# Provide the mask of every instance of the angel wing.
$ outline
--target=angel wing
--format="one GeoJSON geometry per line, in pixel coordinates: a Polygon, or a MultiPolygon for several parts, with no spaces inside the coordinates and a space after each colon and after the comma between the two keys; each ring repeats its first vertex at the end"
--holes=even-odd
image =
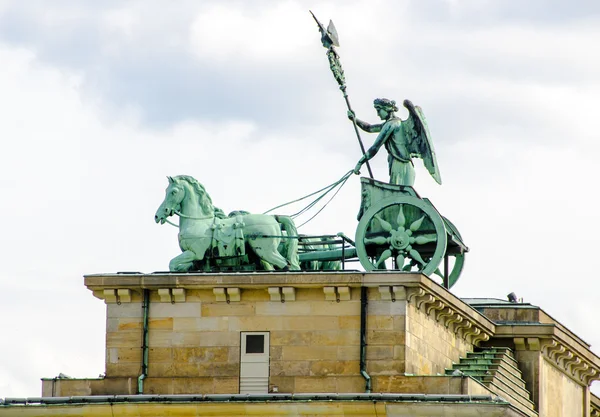
{"type": "Polygon", "coordinates": [[[408,139],[408,149],[412,156],[418,157],[423,159],[425,167],[438,184],[442,183],[439,169],[433,145],[426,121],[420,106],[414,106],[412,102],[408,100],[404,100],[403,104],[409,110],[409,118],[401,123],[405,134],[408,139]]]}

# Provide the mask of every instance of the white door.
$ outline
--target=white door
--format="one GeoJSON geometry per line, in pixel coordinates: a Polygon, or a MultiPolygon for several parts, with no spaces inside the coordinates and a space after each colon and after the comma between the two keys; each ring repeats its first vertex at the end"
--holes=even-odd
{"type": "Polygon", "coordinates": [[[269,381],[269,332],[241,332],[241,339],[240,374],[240,394],[251,393],[267,393],[269,381]]]}

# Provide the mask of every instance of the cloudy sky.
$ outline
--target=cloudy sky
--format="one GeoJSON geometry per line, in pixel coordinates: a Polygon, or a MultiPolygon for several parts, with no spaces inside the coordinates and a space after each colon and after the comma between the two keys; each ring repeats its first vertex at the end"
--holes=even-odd
{"type": "MultiPolygon", "coordinates": [[[[374,98],[410,99],[423,108],[433,135],[444,184],[439,187],[417,161],[416,189],[457,225],[470,249],[464,273],[453,290],[459,297],[504,297],[511,291],[546,311],[600,351],[598,273],[594,267],[600,244],[596,163],[600,153],[597,111],[600,107],[600,3],[596,0],[493,0],[183,1],[0,1],[0,188],[1,192],[0,275],[0,397],[41,395],[39,377],[54,377],[60,372],[79,377],[94,377],[104,371],[105,304],[83,287],[83,274],[123,271],[162,271],[179,252],[176,229],[155,224],[152,217],[163,198],[167,175],[188,174],[203,182],[215,203],[227,212],[238,208],[258,213],[334,182],[355,165],[360,154],[342,97],[330,73],[309,8],[324,22],[335,19],[350,99],[360,119],[378,121],[371,103],[374,98]]],[[[312,234],[344,232],[354,236],[360,192],[359,177],[353,176],[329,207],[300,231],[312,234]]],[[[384,151],[371,162],[377,178],[385,180],[387,167],[384,151]]],[[[367,146],[375,138],[364,133],[367,146]]]]}

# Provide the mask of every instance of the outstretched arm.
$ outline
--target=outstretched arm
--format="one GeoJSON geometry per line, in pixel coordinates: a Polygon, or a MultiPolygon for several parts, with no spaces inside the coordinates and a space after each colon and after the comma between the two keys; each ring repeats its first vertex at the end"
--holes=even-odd
{"type": "Polygon", "coordinates": [[[380,132],[383,125],[384,124],[375,124],[373,125],[363,121],[357,118],[356,117],[353,111],[349,110],[348,113],[348,118],[351,120],[355,120],[357,126],[364,131],[370,133],[375,133],[380,132]]]}
{"type": "Polygon", "coordinates": [[[393,132],[393,128],[389,125],[375,125],[380,129],[377,129],[381,131],[373,144],[367,151],[360,159],[357,164],[354,170],[354,173],[359,174],[361,166],[368,160],[374,157],[378,151],[381,147],[386,141],[393,132]]]}

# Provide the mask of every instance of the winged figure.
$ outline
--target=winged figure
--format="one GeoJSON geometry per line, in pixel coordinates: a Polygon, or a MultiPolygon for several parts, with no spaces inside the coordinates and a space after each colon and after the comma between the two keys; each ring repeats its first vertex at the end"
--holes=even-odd
{"type": "Polygon", "coordinates": [[[358,127],[367,132],[379,134],[373,144],[358,162],[354,171],[358,174],[362,165],[376,154],[383,145],[387,151],[389,167],[390,183],[399,185],[414,186],[415,174],[412,158],[422,158],[426,168],[437,183],[441,185],[441,178],[432,142],[425,118],[420,107],[414,105],[409,100],[405,100],[403,104],[409,111],[408,119],[402,120],[394,114],[398,111],[395,101],[383,98],[374,99],[374,107],[383,123],[379,124],[370,124],[356,118],[354,112],[348,111],[348,117],[355,120],[358,127]]]}

